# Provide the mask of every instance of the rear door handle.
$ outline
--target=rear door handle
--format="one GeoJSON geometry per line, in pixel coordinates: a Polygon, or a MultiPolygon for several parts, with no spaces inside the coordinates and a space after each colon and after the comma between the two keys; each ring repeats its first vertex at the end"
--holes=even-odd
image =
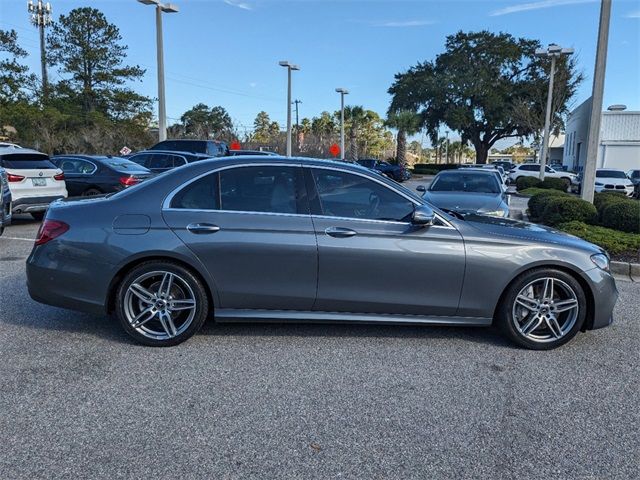
{"type": "Polygon", "coordinates": [[[185,228],[190,232],[196,234],[209,234],[218,232],[220,229],[220,227],[216,225],[207,223],[192,223],[185,228]]]}
{"type": "Polygon", "coordinates": [[[325,233],[330,236],[338,238],[343,238],[352,237],[358,234],[357,232],[351,229],[342,227],[330,227],[325,229],[325,233]]]}

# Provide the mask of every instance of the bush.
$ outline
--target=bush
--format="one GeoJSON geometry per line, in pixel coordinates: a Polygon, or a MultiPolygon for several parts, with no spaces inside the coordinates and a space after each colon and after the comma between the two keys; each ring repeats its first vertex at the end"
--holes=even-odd
{"type": "Polygon", "coordinates": [[[422,169],[418,170],[414,168],[413,171],[413,173],[421,175],[435,175],[440,172],[439,171],[435,169],[422,169]]]}
{"type": "Polygon", "coordinates": [[[588,223],[593,223],[597,217],[597,212],[594,205],[586,201],[574,197],[562,195],[553,195],[544,201],[545,205],[540,218],[542,222],[548,225],[557,225],[563,223],[574,221],[578,221],[588,223]]]}
{"type": "Polygon", "coordinates": [[[582,222],[574,221],[561,224],[557,227],[563,231],[581,238],[605,249],[611,254],[626,254],[637,257],[639,256],[640,248],[640,235],[636,234],[621,232],[600,226],[588,225],[582,222]]]}
{"type": "Polygon", "coordinates": [[[519,191],[531,188],[540,188],[542,182],[538,178],[534,177],[519,177],[516,181],[516,187],[517,191],[519,191]]]}
{"type": "Polygon", "coordinates": [[[569,186],[565,180],[558,178],[546,178],[538,184],[539,188],[546,189],[552,189],[561,191],[566,193],[569,186]]]}
{"type": "Polygon", "coordinates": [[[518,192],[519,195],[524,196],[532,197],[533,196],[540,193],[547,193],[551,190],[536,187],[532,187],[518,192]]]}
{"type": "Polygon", "coordinates": [[[565,196],[569,198],[569,194],[555,190],[534,189],[539,191],[539,193],[535,193],[528,202],[529,217],[534,221],[541,219],[544,209],[551,198],[556,197],[561,197],[565,196]]]}
{"type": "Polygon", "coordinates": [[[624,193],[618,192],[604,192],[598,193],[597,191],[594,195],[594,204],[599,211],[603,208],[604,204],[608,204],[612,202],[625,201],[629,200],[624,193]]]}
{"type": "Polygon", "coordinates": [[[615,201],[603,204],[600,215],[600,223],[605,227],[631,233],[640,233],[640,202],[626,199],[622,201],[615,201]]]}

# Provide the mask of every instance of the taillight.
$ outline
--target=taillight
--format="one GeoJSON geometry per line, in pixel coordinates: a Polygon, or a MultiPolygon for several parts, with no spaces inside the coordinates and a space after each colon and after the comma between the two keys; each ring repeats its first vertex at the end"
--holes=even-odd
{"type": "Polygon", "coordinates": [[[55,220],[45,219],[41,225],[36,238],[35,243],[36,246],[42,245],[58,237],[63,234],[69,230],[69,225],[63,222],[55,220]]]}
{"type": "Polygon", "coordinates": [[[132,186],[137,184],[140,183],[140,179],[137,178],[132,176],[127,176],[129,177],[121,177],[119,180],[122,185],[126,187],[132,186]]]}
{"type": "Polygon", "coordinates": [[[57,181],[64,181],[65,179],[64,173],[55,174],[53,178],[57,181]]]}
{"type": "Polygon", "coordinates": [[[7,177],[9,182],[20,182],[26,178],[24,176],[8,173],[7,172],[7,177]]]}

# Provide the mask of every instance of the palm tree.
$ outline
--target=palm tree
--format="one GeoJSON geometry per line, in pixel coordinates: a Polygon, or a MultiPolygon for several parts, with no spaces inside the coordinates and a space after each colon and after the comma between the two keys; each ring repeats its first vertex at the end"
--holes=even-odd
{"type": "Polygon", "coordinates": [[[368,118],[367,113],[362,106],[346,106],[344,110],[345,127],[348,129],[349,137],[349,158],[352,160],[358,160],[358,136],[360,128],[368,118]]]}
{"type": "Polygon", "coordinates": [[[397,137],[397,144],[396,159],[399,165],[403,167],[406,165],[406,140],[408,135],[415,135],[421,130],[421,117],[414,112],[406,110],[402,110],[392,113],[390,113],[386,122],[387,125],[398,130],[397,137]]]}

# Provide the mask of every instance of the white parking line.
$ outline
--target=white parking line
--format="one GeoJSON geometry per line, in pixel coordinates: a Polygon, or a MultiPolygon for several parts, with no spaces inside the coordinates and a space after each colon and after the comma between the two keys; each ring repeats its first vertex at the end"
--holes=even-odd
{"type": "Polygon", "coordinates": [[[0,236],[0,239],[15,240],[31,242],[34,242],[34,239],[33,239],[18,237],[0,236]]]}

